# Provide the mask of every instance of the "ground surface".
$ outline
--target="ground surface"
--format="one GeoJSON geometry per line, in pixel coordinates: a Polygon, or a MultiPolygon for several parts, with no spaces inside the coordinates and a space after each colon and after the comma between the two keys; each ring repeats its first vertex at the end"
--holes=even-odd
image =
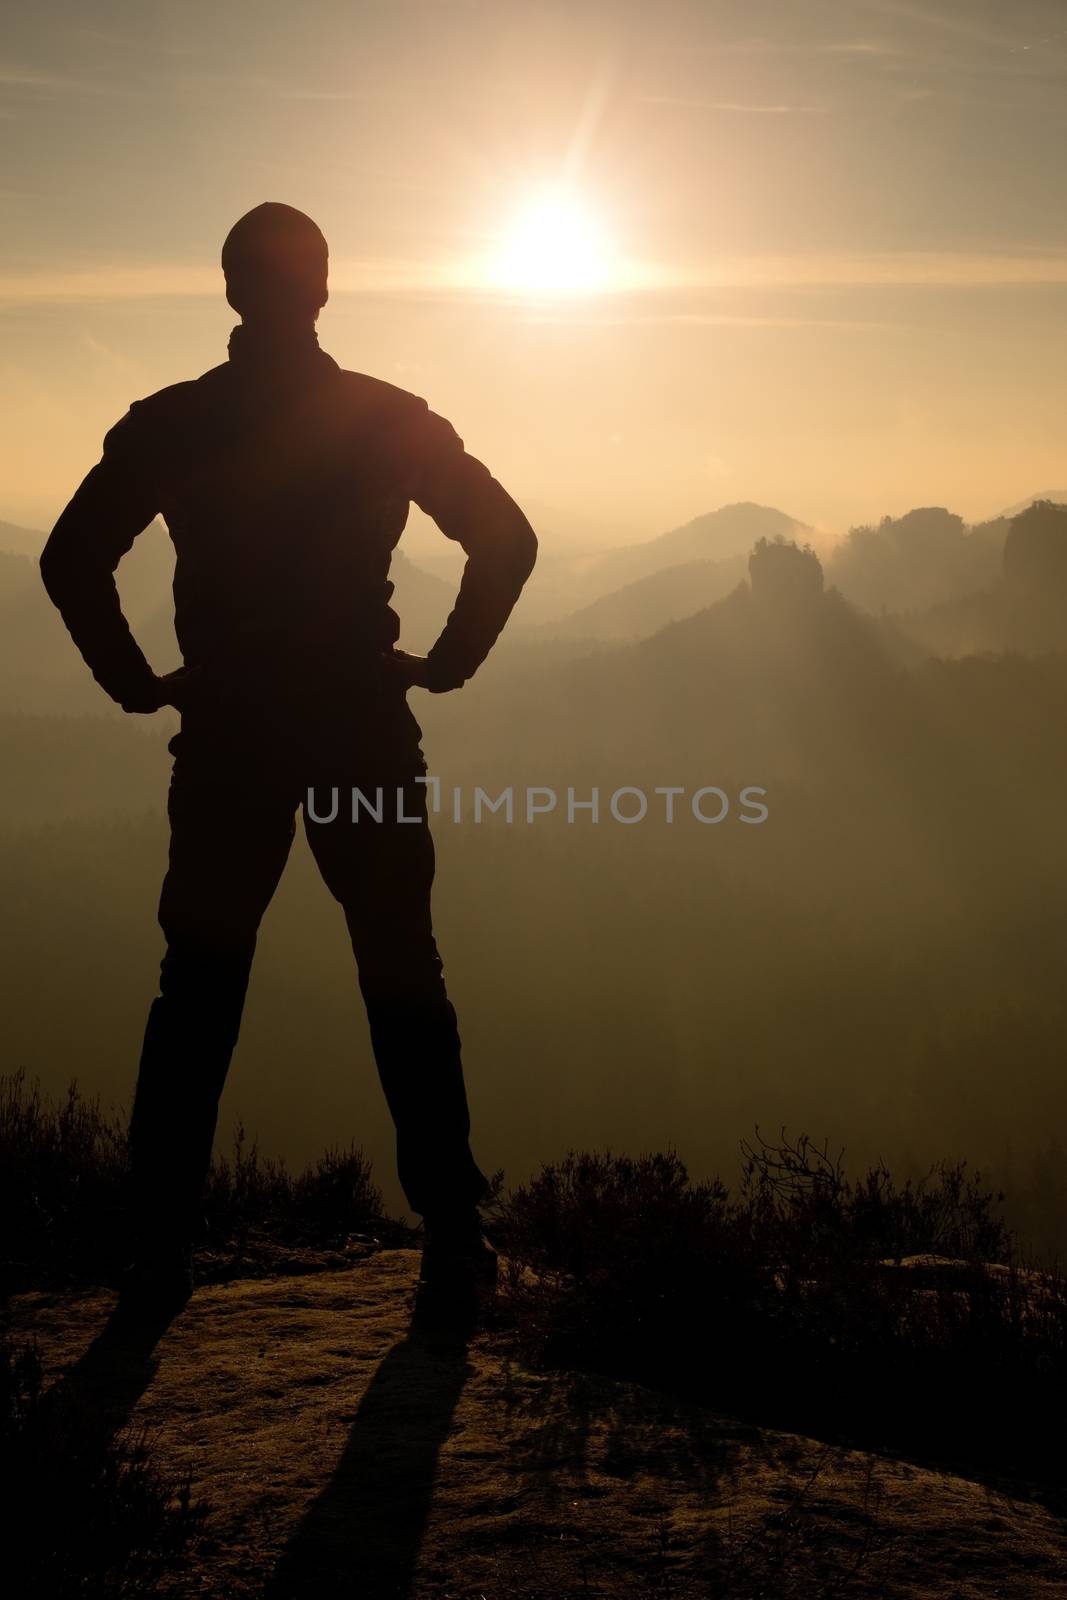
{"type": "Polygon", "coordinates": [[[149,1354],[117,1356],[93,1345],[114,1301],[111,1294],[21,1295],[12,1307],[15,1332],[35,1334],[49,1384],[61,1382],[121,1424],[146,1425],[155,1435],[154,1458],[169,1471],[191,1474],[194,1492],[211,1505],[204,1538],[188,1568],[173,1576],[172,1596],[269,1600],[530,1600],[661,1595],[739,1600],[765,1596],[1003,1597],[1036,1600],[1067,1595],[1067,1529],[1047,1511],[961,1479],[743,1424],[636,1387],[578,1376],[534,1374],[515,1359],[501,1334],[481,1334],[464,1348],[428,1344],[408,1330],[417,1252],[385,1249],[346,1271],[204,1287],[149,1354]]]}

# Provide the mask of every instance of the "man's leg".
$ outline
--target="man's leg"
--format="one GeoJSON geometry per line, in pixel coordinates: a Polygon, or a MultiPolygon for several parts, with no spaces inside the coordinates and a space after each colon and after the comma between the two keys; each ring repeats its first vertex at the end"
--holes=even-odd
{"type": "MultiPolygon", "coordinates": [[[[403,780],[403,815],[416,821],[397,821],[397,781],[382,780],[383,819],[379,824],[362,808],[357,823],[350,820],[352,783],[373,803],[378,785],[351,779],[339,789],[338,816],[331,822],[317,822],[305,812],[305,832],[325,883],[343,908],[356,958],[378,1071],[396,1130],[398,1175],[410,1208],[432,1219],[469,1214],[486,1193],[489,1184],[474,1160],[469,1143],[470,1125],[456,1016],[447,994],[431,920],[431,892],[435,867],[434,846],[427,816],[425,787],[409,776],[403,780]]],[[[317,788],[312,811],[326,817],[331,810],[329,789],[317,788]]]]}
{"type": "Polygon", "coordinates": [[[162,888],[158,917],[168,942],[161,966],[160,992],[149,1011],[130,1127],[131,1195],[139,1247],[147,1252],[192,1238],[215,1133],[219,1100],[238,1033],[259,924],[284,868],[295,830],[296,796],[265,776],[256,779],[231,765],[178,753],[167,804],[171,827],[169,864],[162,888]]]}

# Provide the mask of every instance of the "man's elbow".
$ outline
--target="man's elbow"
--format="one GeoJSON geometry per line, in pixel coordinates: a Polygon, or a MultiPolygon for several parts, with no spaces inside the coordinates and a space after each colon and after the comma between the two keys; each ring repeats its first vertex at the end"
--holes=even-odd
{"type": "Polygon", "coordinates": [[[52,602],[62,611],[73,604],[77,604],[83,594],[96,587],[97,571],[94,563],[86,558],[86,552],[64,537],[57,538],[54,530],[41,552],[38,563],[43,586],[52,602]]]}
{"type": "Polygon", "coordinates": [[[534,531],[523,514],[517,526],[515,540],[515,564],[524,584],[535,567],[538,551],[538,540],[534,531]]]}
{"type": "Polygon", "coordinates": [[[53,603],[57,603],[66,586],[67,572],[67,564],[63,558],[54,540],[50,538],[41,552],[38,564],[41,577],[45,589],[53,603]]]}
{"type": "Polygon", "coordinates": [[[534,568],[538,551],[538,539],[527,518],[515,500],[505,491],[501,491],[504,503],[503,507],[504,515],[499,519],[506,529],[509,552],[509,564],[518,577],[520,582],[524,584],[534,568]]]}

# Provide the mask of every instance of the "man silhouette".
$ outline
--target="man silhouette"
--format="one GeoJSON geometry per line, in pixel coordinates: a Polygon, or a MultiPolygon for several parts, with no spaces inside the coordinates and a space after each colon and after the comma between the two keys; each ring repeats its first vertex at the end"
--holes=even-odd
{"type": "Polygon", "coordinates": [[[238,1033],[258,927],[286,863],[299,807],[319,871],[346,915],[381,1082],[395,1124],[399,1182],[425,1229],[420,1293],[492,1283],[496,1263],[477,1212],[488,1186],[473,1157],[457,1027],[431,925],[434,848],[428,822],[420,728],[405,700],[411,686],[441,693],[461,687],[486,657],[532,569],[538,542],[524,514],[445,420],[413,393],[341,367],[319,347],[314,323],[327,299],[327,243],[312,219],[286,205],[267,202],[238,220],[222,247],[227,300],[242,320],[231,332],[226,363],[135,402],[104,438],[103,453],[56,522],[40,559],[43,582],[98,683],[129,713],[150,713],[167,704],[181,713],[168,800],[171,838],[158,915],[166,940],[158,994],[149,1011],[130,1126],[130,1193],[136,1247],[123,1292],[127,1304],[178,1307],[192,1290],[191,1251],[224,1081],[238,1033]],[[468,556],[454,610],[426,658],[400,651],[388,568],[413,500],[468,556]],[[113,574],[120,560],[158,513],[176,545],[175,624],[185,666],[162,677],[153,673],[123,618],[113,574]],[[369,801],[354,822],[347,801],[354,787],[369,801]],[[327,800],[334,785],[343,799],[332,821],[327,800]]]}

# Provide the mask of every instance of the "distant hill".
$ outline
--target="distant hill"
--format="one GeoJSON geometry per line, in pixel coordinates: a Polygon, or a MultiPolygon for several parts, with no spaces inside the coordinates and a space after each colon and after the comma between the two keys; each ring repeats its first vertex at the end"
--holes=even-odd
{"type": "MultiPolygon", "coordinates": [[[[560,621],[625,587],[687,565],[697,590],[696,604],[688,601],[670,578],[607,605],[580,625],[567,621],[559,637],[636,638],[718,599],[742,577],[742,559],[760,538],[805,539],[812,530],[780,510],[744,502],[714,510],[650,539],[597,550],[568,537],[559,542],[543,530],[537,565],[515,613],[515,627],[560,621]],[[735,564],[716,577],[711,566],[731,560],[735,564]]],[[[402,621],[404,647],[418,652],[430,647],[451,608],[462,571],[462,550],[442,535],[440,555],[418,540],[418,563],[398,548],[390,574],[396,585],[395,605],[402,621]]],[[[127,618],[150,654],[149,642],[172,652],[169,616],[175,554],[165,527],[158,520],[138,537],[114,574],[127,618]]],[[[0,523],[0,550],[4,525],[11,527],[10,549],[42,550],[47,534],[0,523]]]]}
{"type": "Polygon", "coordinates": [[[995,521],[1001,518],[1012,518],[1025,510],[1036,501],[1045,500],[1060,504],[1067,503],[1067,489],[1060,490],[1049,490],[1029,496],[1004,510],[991,520],[995,521]]]}
{"type": "Polygon", "coordinates": [[[639,579],[555,621],[541,624],[535,631],[545,638],[582,638],[609,641],[637,640],[652,634],[669,623],[690,616],[720,600],[745,578],[746,556],[736,555],[717,560],[699,560],[672,566],[639,579]]]}
{"type": "MultiPolygon", "coordinates": [[[[148,616],[169,598],[174,570],[174,552],[166,526],[157,518],[135,541],[130,551],[120,564],[116,578],[128,620],[135,623],[148,616]]],[[[40,589],[37,561],[48,537],[47,530],[26,528],[0,521],[0,606],[20,587],[40,589]]]]}
{"type": "Polygon", "coordinates": [[[396,549],[390,567],[390,578],[395,586],[391,604],[401,621],[400,647],[417,653],[425,653],[434,642],[455,602],[458,585],[425,571],[409,559],[402,550],[396,549]]]}
{"type": "Polygon", "coordinates": [[[36,529],[0,520],[0,549],[21,554],[38,553],[45,541],[46,534],[36,529]]]}
{"type": "Polygon", "coordinates": [[[424,722],[431,751],[444,750],[454,779],[483,784],[682,783],[710,771],[757,783],[767,776],[798,778],[822,770],[846,770],[873,739],[906,742],[910,699],[899,683],[901,671],[919,664],[926,653],[893,620],[868,616],[832,588],[799,606],[766,604],[742,581],[719,601],[636,642],[601,643],[581,656],[568,656],[557,639],[514,646],[461,696],[443,696],[428,708],[424,722]]]}
{"type": "MultiPolygon", "coordinates": [[[[90,675],[41,583],[37,558],[46,541],[47,533],[0,523],[0,537],[7,536],[33,553],[0,549],[0,709],[5,711],[119,714],[90,675]]],[[[168,670],[180,662],[170,617],[171,591],[174,562],[173,548],[164,525],[157,521],[144,531],[120,565],[115,578],[127,619],[151,662],[158,672],[168,670]]]]}
{"type": "Polygon", "coordinates": [[[575,573],[576,590],[584,595],[583,604],[652,574],[691,562],[722,560],[729,557],[745,556],[760,537],[803,540],[812,530],[781,511],[751,503],[737,503],[697,517],[654,538],[585,558],[575,573]]]}
{"type": "Polygon", "coordinates": [[[996,652],[1005,649],[1005,617],[1002,584],[998,582],[985,589],[962,595],[920,611],[900,613],[892,619],[905,635],[930,656],[951,659],[984,652],[996,652]]]}
{"type": "Polygon", "coordinates": [[[102,712],[108,703],[86,669],[42,583],[36,560],[28,555],[0,551],[0,711],[45,712],[102,712]]]}
{"type": "MultiPolygon", "coordinates": [[[[582,517],[523,493],[516,493],[517,500],[547,550],[570,559],[597,553],[623,542],[640,539],[648,530],[638,522],[629,527],[615,519],[582,517]]],[[[404,535],[404,545],[417,565],[434,573],[450,577],[457,566],[462,564],[462,553],[454,542],[447,539],[428,516],[413,503],[404,535]]]]}
{"type": "Polygon", "coordinates": [[[855,526],[834,549],[827,565],[827,576],[848,599],[865,610],[899,612],[925,610],[988,586],[999,576],[1006,523],[984,524],[969,530],[961,517],[942,506],[917,507],[897,518],[886,516],[877,524],[855,526]]]}
{"type": "MultiPolygon", "coordinates": [[[[719,508],[650,539],[582,551],[569,543],[560,549],[543,529],[538,561],[516,610],[516,622],[533,626],[561,622],[595,602],[655,574],[694,563],[712,563],[745,556],[759,537],[807,540],[813,530],[778,510],[744,502],[719,508]]],[[[649,632],[671,615],[650,593],[650,622],[640,622],[639,632],[649,632]]],[[[616,623],[606,623],[603,635],[595,618],[596,631],[591,637],[613,637],[616,623]]],[[[432,562],[435,571],[445,570],[436,560],[432,562]]],[[[572,637],[569,622],[562,632],[572,637]]],[[[629,633],[633,624],[627,620],[624,632],[629,633]]],[[[621,604],[624,614],[630,601],[621,604]]]]}
{"type": "Polygon", "coordinates": [[[8,550],[0,550],[0,608],[17,599],[22,599],[31,591],[40,587],[39,571],[33,559],[28,555],[8,550]]]}

